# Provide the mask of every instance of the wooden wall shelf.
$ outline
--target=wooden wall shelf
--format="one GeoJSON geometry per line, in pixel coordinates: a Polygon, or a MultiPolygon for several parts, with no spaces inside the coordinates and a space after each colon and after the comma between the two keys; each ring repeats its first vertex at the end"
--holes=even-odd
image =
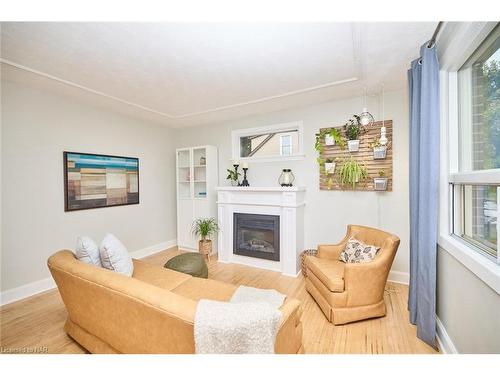
{"type": "MultiPolygon", "coordinates": [[[[385,120],[384,125],[386,128],[386,136],[389,141],[385,159],[373,159],[373,150],[369,145],[380,137],[380,130],[382,126],[382,121],[375,122],[367,131],[360,136],[359,152],[349,152],[346,144],[345,150],[342,150],[338,144],[331,146],[325,145],[324,139],[320,139],[323,149],[319,156],[324,162],[328,159],[337,159],[334,173],[326,175],[323,168],[320,168],[319,180],[320,186],[320,190],[345,190],[368,191],[375,191],[374,186],[374,178],[379,177],[379,171],[383,170],[388,181],[386,191],[392,191],[392,182],[393,172],[392,161],[393,157],[392,142],[392,120],[385,120]],[[357,161],[362,163],[367,167],[368,173],[368,177],[364,180],[359,182],[354,189],[350,184],[341,184],[339,172],[344,160],[348,160],[351,156],[357,161]],[[332,181],[331,186],[328,182],[330,178],[332,181]]],[[[337,128],[344,137],[345,135],[344,126],[336,126],[338,127],[320,128],[321,132],[327,131],[333,128],[337,128]]]]}

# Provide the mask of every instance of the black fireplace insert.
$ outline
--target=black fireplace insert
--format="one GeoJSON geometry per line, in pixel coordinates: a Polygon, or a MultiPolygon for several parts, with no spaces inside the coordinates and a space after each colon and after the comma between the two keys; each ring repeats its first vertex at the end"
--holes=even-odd
{"type": "Polygon", "coordinates": [[[233,222],[233,254],[240,255],[276,261],[280,261],[280,217],[276,215],[248,214],[243,213],[234,213],[233,222]]]}

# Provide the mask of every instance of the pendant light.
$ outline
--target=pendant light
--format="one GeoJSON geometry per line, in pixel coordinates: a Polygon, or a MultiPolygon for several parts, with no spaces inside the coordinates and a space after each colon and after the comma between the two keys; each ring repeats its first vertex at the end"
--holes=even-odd
{"type": "Polygon", "coordinates": [[[384,92],[384,86],[382,83],[382,123],[380,140],[379,141],[382,146],[386,146],[388,142],[388,140],[386,137],[385,117],[385,111],[384,92]]]}
{"type": "Polygon", "coordinates": [[[367,90],[365,86],[364,93],[364,105],[363,110],[359,117],[359,121],[360,125],[365,126],[369,126],[373,125],[374,121],[374,119],[371,113],[369,111],[368,113],[367,104],[367,90]]]}

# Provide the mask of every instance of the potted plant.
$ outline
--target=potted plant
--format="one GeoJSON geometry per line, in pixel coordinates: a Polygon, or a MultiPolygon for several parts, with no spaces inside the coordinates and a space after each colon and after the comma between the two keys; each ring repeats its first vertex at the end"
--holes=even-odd
{"type": "Polygon", "coordinates": [[[376,159],[385,159],[386,157],[387,146],[380,143],[380,139],[376,139],[375,141],[370,144],[370,146],[373,150],[373,158],[376,159]]]}
{"type": "Polygon", "coordinates": [[[230,181],[232,187],[233,186],[237,186],[238,184],[239,177],[241,174],[241,173],[236,171],[236,170],[227,169],[228,174],[229,175],[225,178],[230,181]]]}
{"type": "Polygon", "coordinates": [[[355,152],[359,151],[359,142],[360,144],[359,138],[363,130],[361,126],[358,121],[358,116],[354,116],[344,125],[345,133],[346,137],[348,141],[348,152],[355,152]]]}
{"type": "Polygon", "coordinates": [[[381,170],[380,170],[378,174],[379,174],[379,177],[375,177],[374,180],[374,190],[379,191],[387,191],[388,179],[389,178],[385,177],[385,171],[381,170]]]}
{"type": "Polygon", "coordinates": [[[215,218],[198,218],[193,222],[192,229],[192,233],[197,237],[202,237],[199,241],[199,252],[204,255],[206,255],[210,260],[210,255],[212,251],[212,241],[210,237],[218,233],[219,229],[218,223],[215,218]]]}
{"type": "Polygon", "coordinates": [[[342,184],[350,184],[354,190],[357,183],[368,176],[368,172],[366,166],[361,164],[352,157],[349,160],[345,161],[341,168],[339,172],[340,178],[342,184]]]}
{"type": "Polygon", "coordinates": [[[343,149],[345,147],[345,143],[341,135],[340,131],[336,128],[332,128],[328,131],[327,131],[325,135],[324,134],[325,145],[330,146],[337,144],[343,149]]]}
{"type": "Polygon", "coordinates": [[[331,146],[335,145],[335,139],[332,134],[328,133],[326,133],[324,137],[326,147],[327,146],[331,146]]]}
{"type": "Polygon", "coordinates": [[[335,160],[331,158],[327,158],[324,164],[325,174],[334,174],[336,164],[335,160]]]}

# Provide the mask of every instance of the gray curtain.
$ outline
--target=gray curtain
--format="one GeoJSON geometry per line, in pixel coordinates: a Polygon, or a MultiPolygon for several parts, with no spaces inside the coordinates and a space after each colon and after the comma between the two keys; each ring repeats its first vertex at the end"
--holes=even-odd
{"type": "Polygon", "coordinates": [[[420,48],[420,58],[411,62],[411,68],[408,72],[410,109],[410,272],[409,304],[410,318],[411,323],[417,325],[417,336],[432,347],[436,347],[436,260],[438,225],[439,163],[439,65],[435,45],[428,49],[427,43],[420,48]]]}

